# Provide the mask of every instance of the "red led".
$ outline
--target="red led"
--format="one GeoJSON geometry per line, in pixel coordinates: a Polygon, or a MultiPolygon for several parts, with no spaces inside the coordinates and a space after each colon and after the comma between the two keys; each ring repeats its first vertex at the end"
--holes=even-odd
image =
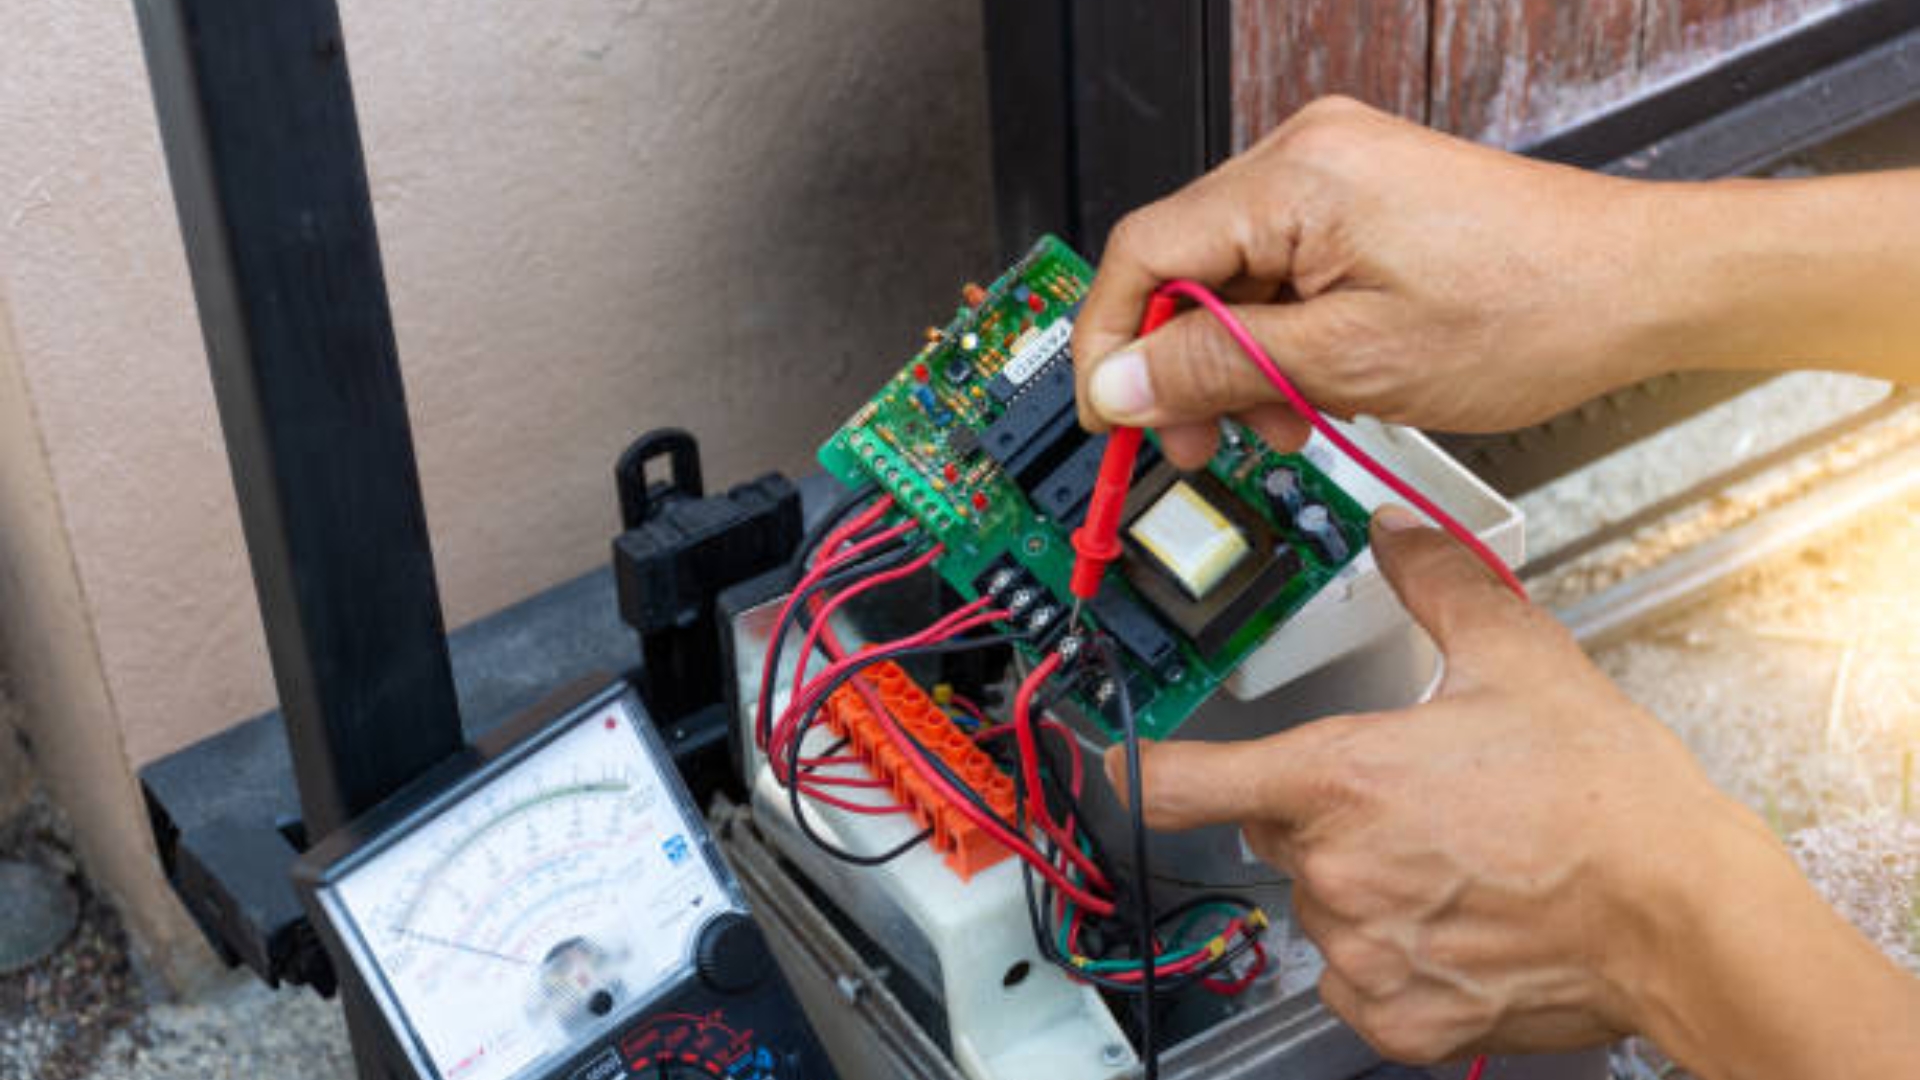
{"type": "Polygon", "coordinates": [[[975,492],[972,497],[972,504],[976,511],[985,512],[989,505],[989,500],[987,496],[984,492],[975,492]]]}
{"type": "Polygon", "coordinates": [[[925,383],[929,382],[931,375],[930,368],[924,363],[916,363],[913,369],[913,375],[916,381],[921,383],[925,383]]]}
{"type": "Polygon", "coordinates": [[[960,476],[959,466],[951,461],[944,466],[943,473],[945,480],[949,483],[957,482],[960,476]]]}
{"type": "Polygon", "coordinates": [[[610,731],[615,730],[617,726],[617,722],[612,716],[605,719],[604,724],[605,728],[610,731]]]}
{"type": "Polygon", "coordinates": [[[1037,313],[1042,312],[1045,307],[1045,302],[1039,294],[1035,293],[1029,295],[1027,299],[1027,303],[1031,310],[1037,313]]]}

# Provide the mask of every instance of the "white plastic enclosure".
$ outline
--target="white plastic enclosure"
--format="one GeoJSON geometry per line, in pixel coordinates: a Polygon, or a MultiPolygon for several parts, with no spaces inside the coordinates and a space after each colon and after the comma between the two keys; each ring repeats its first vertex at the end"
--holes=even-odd
{"type": "MultiPolygon", "coordinates": [[[[1252,701],[1335,660],[1370,645],[1406,623],[1408,618],[1377,566],[1369,548],[1281,626],[1224,683],[1225,690],[1240,701],[1252,701]]],[[[1525,555],[1524,514],[1418,431],[1361,417],[1350,423],[1333,421],[1342,433],[1466,526],[1510,565],[1517,565],[1525,555]]],[[[1398,499],[1392,491],[1316,433],[1302,453],[1369,511],[1398,499]]]]}

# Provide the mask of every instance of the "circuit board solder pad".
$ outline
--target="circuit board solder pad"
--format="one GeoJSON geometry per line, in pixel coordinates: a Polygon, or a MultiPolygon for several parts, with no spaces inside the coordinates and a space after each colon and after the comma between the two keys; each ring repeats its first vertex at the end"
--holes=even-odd
{"type": "MultiPolygon", "coordinates": [[[[934,568],[969,600],[982,594],[996,573],[1012,570],[1043,599],[1026,606],[1066,611],[1073,558],[1069,535],[1081,520],[1105,440],[1080,431],[1072,401],[1071,321],[1094,276],[1091,268],[1062,241],[1045,235],[1017,265],[987,288],[968,286],[965,303],[946,326],[929,329],[923,349],[817,451],[825,470],[850,487],[870,482],[893,496],[897,510],[918,520],[928,540],[945,546],[934,568]]],[[[1081,616],[1118,642],[1141,734],[1151,739],[1168,737],[1272,631],[1338,574],[1367,543],[1367,512],[1301,455],[1275,452],[1250,430],[1227,420],[1219,450],[1203,472],[1187,478],[1209,493],[1256,538],[1256,556],[1269,570],[1258,592],[1223,616],[1226,624],[1197,634],[1169,616],[1165,590],[1142,565],[1137,546],[1110,569],[1101,595],[1081,616]],[[1263,483],[1276,472],[1288,478],[1291,506],[1324,506],[1336,538],[1309,537],[1263,483]]],[[[1159,458],[1150,432],[1130,506],[1155,485],[1165,491],[1183,479],[1159,458]]],[[[1111,698],[1084,684],[1076,695],[1087,711],[1112,727],[1111,698]]],[[[1059,635],[1051,628],[1017,645],[1035,660],[1059,635]]]]}

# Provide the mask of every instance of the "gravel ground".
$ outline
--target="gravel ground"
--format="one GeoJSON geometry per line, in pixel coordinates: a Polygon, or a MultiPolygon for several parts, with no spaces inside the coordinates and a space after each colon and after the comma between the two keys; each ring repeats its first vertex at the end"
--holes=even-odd
{"type": "Polygon", "coordinates": [[[80,901],[78,925],[63,947],[47,960],[14,975],[0,977],[0,1079],[78,1080],[99,1060],[102,1049],[119,1034],[136,1033],[148,1001],[128,959],[127,943],[116,912],[93,891],[73,860],[64,827],[44,801],[36,799],[0,830],[0,856],[34,863],[65,875],[80,901]]]}
{"type": "MultiPolygon", "coordinates": [[[[1920,498],[1866,516],[1822,544],[1748,572],[1689,610],[1595,655],[1596,660],[1625,690],[1675,728],[1718,784],[1767,818],[1822,895],[1894,960],[1920,976],[1920,817],[1915,816],[1914,757],[1920,749],[1920,686],[1912,676],[1920,657],[1920,498]]],[[[1616,1075],[1634,1078],[1684,1078],[1655,1048],[1635,1039],[1615,1054],[1616,1075]]]]}
{"type": "Polygon", "coordinates": [[[271,991],[239,972],[200,990],[192,1000],[167,1000],[138,970],[116,911],[93,891],[75,863],[64,821],[43,799],[36,798],[0,829],[0,857],[26,860],[64,874],[80,899],[80,918],[74,933],[52,958],[24,972],[0,979],[0,1080],[351,1080],[353,1072],[338,1007],[301,988],[271,991]]]}

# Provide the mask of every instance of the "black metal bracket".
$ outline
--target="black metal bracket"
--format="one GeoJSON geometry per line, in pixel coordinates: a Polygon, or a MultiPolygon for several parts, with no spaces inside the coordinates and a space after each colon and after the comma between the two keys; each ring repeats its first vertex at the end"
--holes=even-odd
{"type": "Polygon", "coordinates": [[[635,440],[620,456],[614,469],[623,530],[637,529],[653,516],[656,507],[676,498],[703,498],[704,488],[697,441],[690,433],[678,428],[663,428],[646,433],[635,440]],[[648,480],[648,464],[664,456],[670,461],[669,479],[657,482],[648,480]]]}
{"type": "Polygon", "coordinates": [[[727,587],[784,566],[798,545],[802,533],[801,495],[786,478],[774,472],[710,498],[703,495],[697,442],[684,430],[662,429],[642,435],[619,458],[614,472],[625,531],[612,542],[612,559],[622,618],[639,634],[643,659],[642,693],[696,799],[702,802],[716,789],[733,789],[725,744],[730,726],[724,703],[730,674],[723,657],[715,599],[727,587]],[[648,481],[647,465],[664,457],[672,462],[668,480],[648,481]]]}
{"type": "MultiPolygon", "coordinates": [[[[135,5],[163,144],[296,778],[304,829],[317,835],[336,829],[461,747],[462,734],[340,21],[334,0],[136,0],[135,5]]],[[[283,851],[254,821],[224,833],[160,836],[172,880],[203,927],[276,925],[281,931],[216,941],[228,955],[269,971],[306,968],[302,977],[320,982],[278,911],[283,851]],[[264,876],[228,876],[226,863],[236,859],[264,876]]],[[[394,1052],[362,987],[348,980],[340,985],[360,1074],[388,1076],[394,1052]]]]}

